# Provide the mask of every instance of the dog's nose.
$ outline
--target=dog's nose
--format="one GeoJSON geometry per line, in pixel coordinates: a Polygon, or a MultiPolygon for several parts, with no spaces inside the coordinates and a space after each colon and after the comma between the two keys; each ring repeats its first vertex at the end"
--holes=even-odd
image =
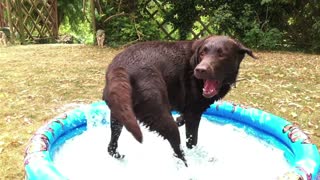
{"type": "Polygon", "coordinates": [[[210,69],[209,66],[204,64],[204,65],[199,64],[195,69],[195,72],[199,74],[206,74],[209,70],[210,69]]]}
{"type": "Polygon", "coordinates": [[[198,73],[202,73],[201,74],[206,72],[207,70],[207,68],[205,67],[199,67],[194,70],[198,73]]]}

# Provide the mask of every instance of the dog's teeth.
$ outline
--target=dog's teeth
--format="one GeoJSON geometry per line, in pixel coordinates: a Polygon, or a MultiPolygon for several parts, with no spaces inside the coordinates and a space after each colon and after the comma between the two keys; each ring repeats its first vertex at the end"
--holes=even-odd
{"type": "Polygon", "coordinates": [[[204,88],[202,89],[204,93],[209,94],[213,93],[215,91],[213,89],[209,90],[209,91],[204,88]]]}

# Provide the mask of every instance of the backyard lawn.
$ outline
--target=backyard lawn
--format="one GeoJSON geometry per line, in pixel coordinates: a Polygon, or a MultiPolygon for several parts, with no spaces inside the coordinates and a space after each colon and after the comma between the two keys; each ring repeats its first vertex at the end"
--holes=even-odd
{"type": "MultiPolygon", "coordinates": [[[[122,50],[81,45],[71,45],[52,44],[48,45],[35,45],[0,47],[0,168],[0,179],[24,179],[23,160],[24,150],[33,133],[46,122],[57,115],[67,110],[67,104],[82,103],[88,104],[101,99],[104,80],[105,69],[114,56],[122,50]]],[[[285,52],[257,52],[258,60],[247,57],[242,63],[237,85],[225,99],[229,101],[261,109],[282,117],[298,125],[310,136],[312,141],[319,147],[320,143],[320,55],[285,52]]]]}

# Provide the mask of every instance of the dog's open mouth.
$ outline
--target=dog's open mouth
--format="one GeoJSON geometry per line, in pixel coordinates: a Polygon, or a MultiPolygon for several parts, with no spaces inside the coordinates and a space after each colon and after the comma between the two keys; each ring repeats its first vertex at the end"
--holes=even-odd
{"type": "Polygon", "coordinates": [[[204,79],[203,95],[203,96],[207,98],[211,98],[217,94],[218,94],[219,88],[220,90],[221,82],[217,80],[213,80],[207,79],[205,81],[204,79]]]}

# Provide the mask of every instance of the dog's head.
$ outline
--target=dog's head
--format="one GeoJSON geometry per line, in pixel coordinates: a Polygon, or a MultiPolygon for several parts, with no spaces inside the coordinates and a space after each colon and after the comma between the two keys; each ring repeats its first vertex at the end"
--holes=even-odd
{"type": "Polygon", "coordinates": [[[193,46],[192,44],[193,55],[191,59],[191,65],[194,71],[193,74],[198,79],[203,80],[203,96],[207,98],[211,98],[218,94],[222,86],[227,85],[229,86],[235,83],[238,73],[240,64],[246,53],[253,58],[257,58],[252,52],[251,50],[247,48],[239,42],[235,40],[225,36],[211,36],[204,39],[194,41],[193,46]]]}

